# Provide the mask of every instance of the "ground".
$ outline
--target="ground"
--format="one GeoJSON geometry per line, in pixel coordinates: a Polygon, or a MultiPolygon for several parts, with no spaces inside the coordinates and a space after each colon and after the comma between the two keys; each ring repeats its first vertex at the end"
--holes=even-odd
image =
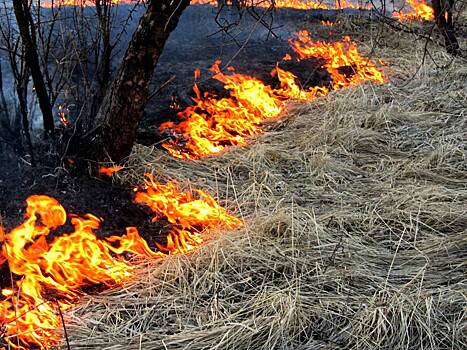
{"type": "MultiPolygon", "coordinates": [[[[224,206],[244,219],[245,227],[233,232],[219,232],[194,253],[141,264],[134,280],[124,286],[83,299],[79,306],[66,315],[71,349],[344,349],[464,349],[467,343],[465,318],[466,302],[465,284],[467,253],[467,137],[467,65],[462,59],[453,60],[441,49],[429,44],[432,59],[422,64],[425,43],[406,33],[380,32],[377,24],[343,20],[334,30],[336,37],[347,33],[358,41],[364,52],[385,61],[388,84],[362,86],[339,91],[305,105],[291,105],[289,113],[244,148],[233,148],[221,155],[197,161],[176,161],[158,147],[137,145],[124,171],[115,175],[113,184],[99,179],[77,181],[76,193],[70,185],[51,191],[50,186],[23,188],[16,197],[43,190],[58,196],[69,207],[80,213],[85,209],[105,218],[116,214],[105,210],[107,205],[125,213],[118,226],[140,221],[148,225],[148,216],[130,203],[132,186],[141,182],[144,172],[153,172],[160,181],[175,178],[183,184],[200,187],[215,195],[224,206]],[[386,45],[372,45],[377,41],[386,45]]],[[[17,218],[17,204],[12,203],[2,215],[17,218]]],[[[17,175],[11,174],[9,182],[14,182],[17,175]]],[[[44,176],[54,183],[56,177],[44,176]]]]}

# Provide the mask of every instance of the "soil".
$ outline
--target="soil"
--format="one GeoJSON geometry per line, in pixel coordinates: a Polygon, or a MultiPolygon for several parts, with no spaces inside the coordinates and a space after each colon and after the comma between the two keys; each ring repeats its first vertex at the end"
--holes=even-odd
{"type": "Polygon", "coordinates": [[[25,199],[32,195],[48,195],[58,200],[69,214],[74,214],[80,216],[91,213],[102,219],[102,226],[97,235],[101,237],[123,233],[125,227],[137,226],[143,235],[151,241],[163,242],[162,227],[151,222],[151,211],[133,202],[133,192],[131,188],[113,183],[108,178],[83,175],[77,175],[69,174],[61,169],[53,169],[45,166],[32,169],[27,165],[22,165],[18,160],[2,158],[0,162],[0,214],[3,226],[8,230],[16,226],[23,221],[26,204],[25,199]]]}

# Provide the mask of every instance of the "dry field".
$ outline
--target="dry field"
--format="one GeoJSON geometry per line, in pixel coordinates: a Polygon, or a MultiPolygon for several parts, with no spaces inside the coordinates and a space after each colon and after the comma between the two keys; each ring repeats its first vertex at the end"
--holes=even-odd
{"type": "Polygon", "coordinates": [[[198,186],[217,196],[223,204],[245,220],[245,227],[234,232],[220,232],[193,254],[142,264],[137,278],[123,287],[91,297],[67,315],[71,349],[144,350],[167,349],[467,349],[466,295],[467,240],[467,63],[461,59],[453,61],[440,49],[429,43],[429,54],[421,66],[425,42],[406,34],[381,31],[379,26],[344,21],[332,30],[357,36],[365,53],[384,60],[390,83],[378,86],[369,84],[336,92],[307,105],[291,105],[289,113],[281,121],[265,126],[267,131],[245,148],[232,149],[225,154],[198,161],[177,161],[158,148],[136,146],[126,172],[117,174],[118,181],[130,184],[141,181],[143,171],[150,171],[159,179],[176,178],[186,185],[198,186]]]}

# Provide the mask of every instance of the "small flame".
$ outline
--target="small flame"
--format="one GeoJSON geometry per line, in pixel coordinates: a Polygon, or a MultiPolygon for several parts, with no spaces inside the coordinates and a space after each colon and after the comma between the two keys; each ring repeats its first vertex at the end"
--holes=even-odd
{"type": "Polygon", "coordinates": [[[98,173],[102,175],[105,175],[110,177],[115,173],[124,169],[124,168],[125,167],[116,165],[117,166],[107,167],[101,167],[98,169],[98,173]]]}
{"type": "Polygon", "coordinates": [[[155,215],[152,221],[157,221],[160,217],[165,217],[169,222],[175,226],[174,230],[169,234],[167,247],[158,246],[158,248],[165,252],[176,253],[188,253],[197,247],[202,243],[201,232],[205,230],[209,230],[216,228],[232,229],[241,225],[241,220],[227,213],[227,211],[217,203],[213,197],[201,190],[195,190],[193,192],[180,192],[178,191],[176,182],[172,181],[164,185],[159,183],[155,182],[151,174],[146,174],[146,179],[144,187],[142,191],[137,192],[135,199],[137,203],[144,204],[150,207],[155,215]]]}
{"type": "Polygon", "coordinates": [[[400,20],[417,20],[421,19],[426,21],[430,21],[434,19],[434,11],[432,7],[428,5],[422,0],[407,0],[407,2],[410,6],[409,12],[394,12],[392,15],[400,20]]]}
{"type": "Polygon", "coordinates": [[[58,115],[59,119],[63,126],[65,126],[65,127],[69,125],[68,114],[69,116],[69,110],[66,106],[60,105],[58,107],[58,115]]]}
{"type": "Polygon", "coordinates": [[[229,214],[208,194],[200,190],[189,192],[180,192],[174,181],[164,185],[156,183],[149,175],[144,191],[136,193],[136,201],[149,206],[154,212],[156,218],[166,217],[175,227],[168,237],[166,246],[159,245],[161,251],[152,251],[134,226],[127,228],[125,235],[99,239],[94,232],[99,229],[100,220],[92,214],[87,214],[83,217],[68,215],[74,228],[72,232],[48,239],[54,230],[64,225],[67,221],[67,213],[58,201],[48,196],[36,195],[28,198],[25,222],[6,234],[0,226],[0,233],[3,243],[0,252],[0,263],[8,262],[10,271],[15,277],[15,287],[1,289],[0,312],[4,332],[2,338],[10,349],[47,349],[58,345],[60,337],[56,330],[60,328],[60,313],[71,309],[83,294],[83,287],[94,285],[115,286],[131,278],[134,272],[134,266],[124,258],[130,254],[144,258],[162,258],[167,254],[177,254],[190,252],[201,244],[203,240],[202,235],[218,227],[235,228],[242,224],[241,220],[229,214]]]}
{"type": "Polygon", "coordinates": [[[198,68],[196,68],[194,72],[194,76],[195,80],[199,79],[199,78],[201,74],[200,69],[198,68]]]}
{"type": "Polygon", "coordinates": [[[329,20],[322,20],[320,23],[325,26],[333,26],[334,24],[335,23],[329,20]]]}
{"type": "MultiPolygon", "coordinates": [[[[301,87],[296,76],[292,73],[277,67],[272,71],[272,75],[277,77],[281,86],[275,89],[250,76],[238,73],[224,74],[220,71],[219,62],[216,62],[210,70],[215,73],[214,78],[222,82],[230,97],[219,98],[209,93],[201,94],[197,85],[194,85],[195,104],[178,113],[181,122],[177,124],[173,122],[163,123],[160,128],[161,132],[167,132],[172,135],[172,139],[162,145],[173,156],[179,158],[195,159],[222,152],[229,146],[246,146],[247,137],[260,134],[262,122],[279,117],[284,109],[286,99],[309,101],[329,93],[330,87],[320,86],[305,89],[301,87]]],[[[360,55],[356,46],[346,36],[342,42],[329,43],[312,41],[308,32],[302,31],[289,41],[299,60],[317,56],[325,61],[323,67],[330,73],[332,80],[331,88],[335,90],[360,84],[365,81],[384,82],[384,76],[370,60],[360,55]]],[[[283,60],[292,60],[292,56],[288,53],[283,60]]]]}

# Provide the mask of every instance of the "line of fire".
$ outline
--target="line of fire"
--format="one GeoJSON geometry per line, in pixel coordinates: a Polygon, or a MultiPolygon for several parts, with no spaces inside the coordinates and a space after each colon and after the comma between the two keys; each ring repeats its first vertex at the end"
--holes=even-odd
{"type": "Polygon", "coordinates": [[[414,36],[424,28],[438,26],[441,46],[454,58],[461,50],[453,28],[455,6],[414,0],[391,2],[292,0],[172,0],[168,1],[104,0],[3,1],[0,13],[0,152],[0,350],[71,349],[67,316],[86,298],[130,284],[138,278],[143,264],[153,261],[163,262],[172,256],[193,256],[208,242],[220,236],[248,230],[250,217],[227,194],[203,187],[203,180],[184,178],[163,171],[146,171],[137,167],[134,153],[135,145],[143,145],[157,154],[155,164],[162,159],[184,169],[192,164],[201,167],[262,141],[271,128],[284,128],[292,109],[313,108],[314,104],[333,99],[336,93],[380,86],[393,82],[392,67],[363,40],[355,23],[377,23],[406,30],[415,25],[414,36]]]}

